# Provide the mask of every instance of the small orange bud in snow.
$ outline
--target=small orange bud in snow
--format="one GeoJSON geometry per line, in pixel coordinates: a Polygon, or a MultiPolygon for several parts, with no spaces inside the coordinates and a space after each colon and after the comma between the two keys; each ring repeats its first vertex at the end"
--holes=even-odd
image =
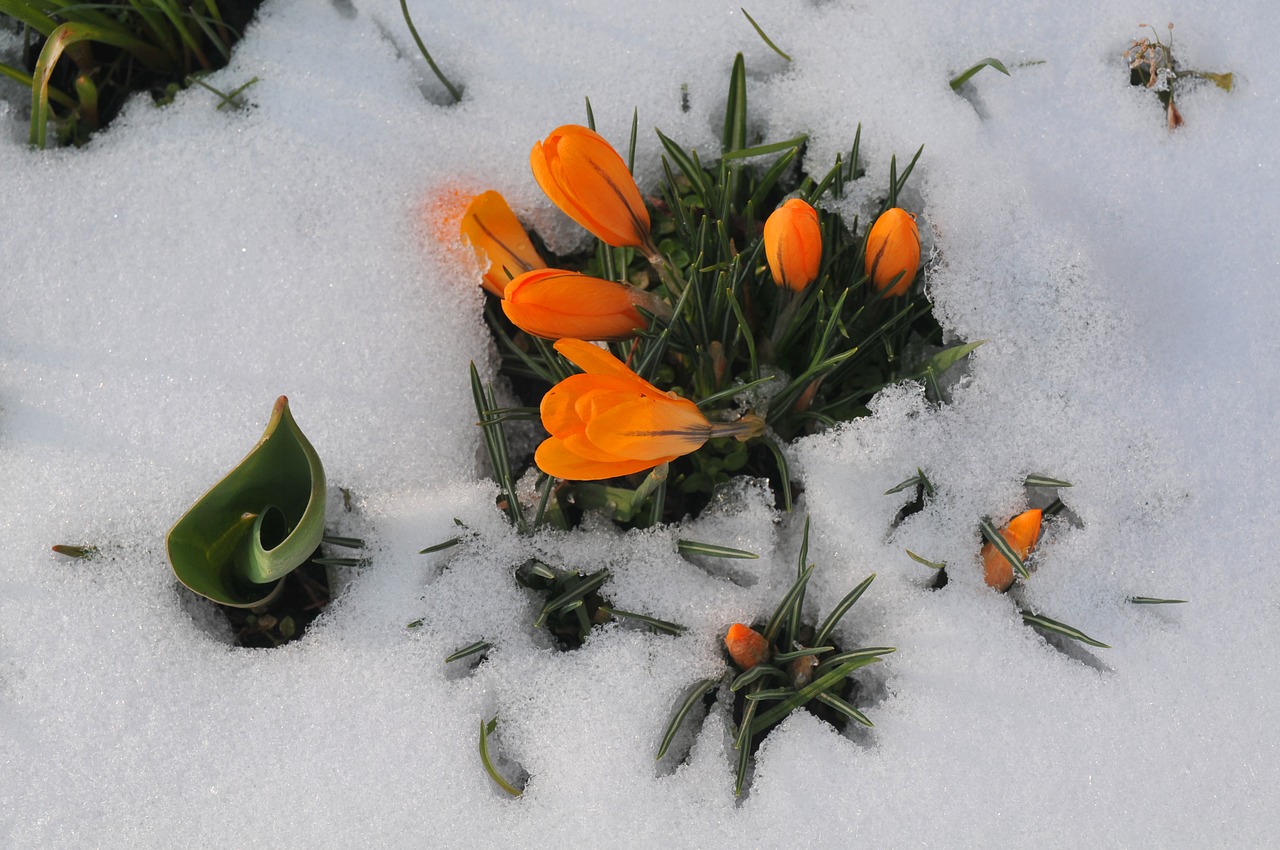
{"type": "Polygon", "coordinates": [[[767,261],[775,284],[797,291],[802,291],[818,277],[822,251],[822,241],[817,212],[813,207],[801,199],[793,198],[774,211],[764,225],[763,238],[767,261]]]}
{"type": "Polygon", "coordinates": [[[636,247],[651,255],[656,253],[650,235],[650,218],[638,188],[623,159],[604,138],[588,128],[577,125],[564,125],[554,130],[544,141],[535,143],[529,156],[535,180],[558,208],[601,240],[615,247],[636,247]]]}
{"type": "Polygon", "coordinates": [[[526,231],[516,218],[504,198],[497,191],[488,191],[474,197],[466,208],[460,223],[460,231],[470,242],[481,259],[488,264],[482,283],[486,290],[500,297],[511,278],[533,269],[545,268],[545,264],[534,247],[526,231]]]}
{"type": "Polygon", "coordinates": [[[539,269],[519,275],[506,286],[501,304],[505,313],[512,322],[529,334],[548,339],[574,338],[584,340],[619,340],[633,337],[636,331],[647,326],[646,320],[636,308],[638,304],[656,315],[670,315],[670,309],[660,299],[634,287],[576,273],[554,269],[539,269]]]}
{"type": "Polygon", "coordinates": [[[724,639],[725,645],[734,662],[744,671],[748,670],[770,658],[770,651],[768,643],[762,635],[745,625],[736,623],[729,628],[724,639]]]}
{"type": "MultiPolygon", "coordinates": [[[[1013,518],[999,533],[1019,558],[1024,560],[1033,549],[1038,538],[1042,521],[1042,510],[1034,509],[1024,512],[1013,518]]],[[[996,548],[992,543],[988,542],[982,547],[981,554],[984,564],[985,580],[988,585],[1002,592],[1007,591],[1014,581],[1014,567],[996,548]]]]}
{"type": "Polygon", "coordinates": [[[919,232],[914,217],[901,208],[891,208],[881,215],[872,227],[867,239],[865,258],[865,268],[874,289],[885,298],[905,294],[913,281],[919,268],[920,252],[919,232]]]}

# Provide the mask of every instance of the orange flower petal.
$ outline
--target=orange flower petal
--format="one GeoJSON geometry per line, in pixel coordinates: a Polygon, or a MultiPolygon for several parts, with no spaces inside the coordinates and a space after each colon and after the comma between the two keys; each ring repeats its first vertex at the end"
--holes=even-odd
{"type": "Polygon", "coordinates": [[[616,247],[629,246],[648,250],[650,246],[650,219],[642,197],[622,159],[607,141],[590,129],[576,125],[565,125],[556,129],[542,142],[534,143],[529,162],[535,178],[549,198],[565,213],[600,239],[616,247]]]}
{"type": "Polygon", "coordinates": [[[637,330],[646,327],[646,322],[633,304],[632,287],[580,274],[552,269],[541,269],[522,274],[507,285],[503,294],[502,308],[510,320],[527,333],[547,339],[575,338],[585,340],[618,340],[633,337],[637,330]]]}
{"type": "Polygon", "coordinates": [[[699,449],[709,437],[712,426],[691,401],[660,396],[642,398],[612,407],[592,417],[587,424],[586,435],[597,446],[620,457],[639,458],[653,458],[684,455],[699,449]]]}
{"type": "Polygon", "coordinates": [[[571,480],[598,480],[617,477],[643,471],[673,458],[668,458],[655,462],[647,460],[627,460],[615,462],[601,462],[588,460],[569,450],[562,441],[555,437],[550,437],[541,444],[535,453],[535,461],[538,467],[553,477],[571,480]]]}
{"type": "Polygon", "coordinates": [[[527,233],[501,195],[494,191],[487,191],[473,198],[462,217],[459,227],[460,231],[470,242],[480,257],[488,263],[483,282],[485,289],[501,297],[509,279],[507,272],[513,277],[533,269],[545,268],[545,263],[535,249],[527,233]]]}
{"type": "Polygon", "coordinates": [[[637,376],[634,372],[608,351],[590,343],[577,339],[566,338],[558,341],[553,345],[556,350],[588,374],[599,375],[610,375],[625,378],[637,383],[644,388],[651,388],[650,384],[637,376]]]}
{"type": "MultiPolygon", "coordinates": [[[[1034,509],[1024,512],[1013,518],[999,533],[1019,557],[1024,560],[1033,549],[1037,540],[1042,522],[1042,510],[1034,509]]],[[[1014,567],[992,543],[988,542],[982,547],[981,554],[984,566],[984,580],[990,586],[1002,592],[1007,591],[1014,581],[1014,567]]]]}

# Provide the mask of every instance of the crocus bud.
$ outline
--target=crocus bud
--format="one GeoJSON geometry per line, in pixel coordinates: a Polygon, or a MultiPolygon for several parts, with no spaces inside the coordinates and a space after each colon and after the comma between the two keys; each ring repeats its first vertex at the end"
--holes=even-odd
{"type": "Polygon", "coordinates": [[[872,227],[867,239],[865,258],[865,269],[873,288],[885,298],[905,294],[911,285],[919,268],[920,254],[919,234],[914,216],[899,208],[891,208],[881,215],[872,227]]]}
{"type": "Polygon", "coordinates": [[[770,649],[767,641],[762,635],[745,625],[736,623],[729,628],[724,639],[725,646],[736,665],[744,671],[768,660],[770,656],[770,649]]]}
{"type": "Polygon", "coordinates": [[[534,456],[537,466],[552,477],[573,480],[601,480],[643,471],[700,449],[710,437],[733,436],[743,441],[763,432],[764,422],[758,416],[745,416],[733,423],[711,423],[692,401],[662,391],[645,381],[609,352],[580,339],[562,339],[555,343],[555,349],[585,372],[565,378],[545,394],[539,408],[543,425],[550,435],[538,448],[534,456]]]}
{"type": "Polygon", "coordinates": [[[529,156],[535,180],[558,208],[601,240],[614,247],[636,247],[653,257],[657,252],[650,235],[650,219],[642,197],[624,161],[605,139],[590,129],[577,125],[565,125],[554,130],[544,141],[535,143],[529,156]]]}
{"type": "Polygon", "coordinates": [[[670,316],[670,308],[657,297],[637,288],[577,273],[553,269],[538,269],[520,275],[508,283],[503,294],[502,309],[513,323],[529,334],[548,339],[619,340],[633,337],[637,330],[647,327],[647,322],[637,309],[637,304],[654,314],[670,316]]]}
{"type": "MultiPolygon", "coordinates": [[[[1032,509],[1024,512],[1013,518],[999,533],[1019,558],[1024,560],[1033,549],[1038,538],[1042,521],[1042,510],[1032,509]]],[[[1014,581],[1014,567],[992,543],[988,542],[982,547],[981,556],[984,564],[985,580],[988,585],[1002,592],[1007,591],[1014,581]]]]}
{"type": "Polygon", "coordinates": [[[793,198],[774,211],[765,222],[763,236],[766,258],[775,284],[797,291],[802,291],[818,277],[822,251],[822,241],[817,212],[811,205],[797,198],[793,198]]]}
{"type": "Polygon", "coordinates": [[[482,261],[488,264],[482,283],[486,290],[501,298],[510,279],[533,269],[545,269],[545,264],[534,247],[527,233],[501,195],[495,191],[488,191],[474,197],[466,208],[460,223],[460,232],[468,239],[482,261]]]}

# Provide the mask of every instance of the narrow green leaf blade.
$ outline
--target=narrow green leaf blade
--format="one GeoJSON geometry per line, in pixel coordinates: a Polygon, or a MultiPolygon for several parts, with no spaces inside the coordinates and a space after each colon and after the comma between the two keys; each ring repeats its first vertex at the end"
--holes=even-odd
{"type": "Polygon", "coordinates": [[[991,67],[1009,77],[1009,72],[1001,61],[992,57],[988,57],[967,69],[955,77],[950,82],[950,86],[953,90],[957,90],[976,74],[984,68],[991,67]]]}
{"type": "Polygon", "coordinates": [[[688,713],[710,690],[717,686],[719,679],[706,679],[698,682],[689,690],[684,698],[677,707],[670,720],[659,747],[655,760],[662,759],[688,713]]]}
{"type": "Polygon", "coordinates": [[[1026,611],[1022,611],[1021,614],[1024,622],[1038,629],[1067,637],[1095,647],[1104,648],[1112,648],[1106,644],[1090,637],[1079,630],[1062,622],[1026,611]]]}

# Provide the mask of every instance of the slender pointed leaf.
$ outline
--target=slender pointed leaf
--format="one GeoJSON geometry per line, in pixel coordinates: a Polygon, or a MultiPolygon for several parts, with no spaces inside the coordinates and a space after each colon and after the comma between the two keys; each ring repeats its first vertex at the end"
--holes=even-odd
{"type": "Polygon", "coordinates": [[[717,686],[719,679],[706,679],[698,682],[690,689],[673,714],[669,722],[656,756],[656,760],[663,757],[690,710],[712,689],[717,686]]]}
{"type": "Polygon", "coordinates": [[[875,572],[866,578],[841,600],[824,621],[815,636],[814,643],[820,645],[825,644],[836,626],[844,615],[860,598],[876,577],[875,572]]]}
{"type": "Polygon", "coordinates": [[[677,551],[683,555],[698,555],[730,559],[758,559],[759,555],[745,550],[688,540],[681,539],[676,541],[677,551]]]}
{"type": "Polygon", "coordinates": [[[1022,611],[1021,614],[1024,622],[1038,629],[1067,637],[1095,647],[1104,648],[1111,648],[1110,646],[1086,635],[1078,629],[1056,620],[1026,611],[1022,611]]]}
{"type": "Polygon", "coordinates": [[[475,654],[483,652],[493,647],[493,643],[489,641],[481,640],[457,650],[444,659],[445,664],[468,657],[475,654]]]}
{"type": "Polygon", "coordinates": [[[1013,550],[1009,544],[989,520],[984,518],[980,523],[982,534],[986,540],[992,544],[995,548],[1015,569],[1022,578],[1028,578],[1029,574],[1022,560],[1013,550]]]}
{"type": "Polygon", "coordinates": [[[522,794],[521,790],[515,788],[503,778],[491,761],[488,748],[488,737],[496,728],[498,719],[496,715],[487,725],[482,718],[480,722],[479,751],[482,764],[492,780],[504,791],[511,796],[518,797],[522,794]]]}

